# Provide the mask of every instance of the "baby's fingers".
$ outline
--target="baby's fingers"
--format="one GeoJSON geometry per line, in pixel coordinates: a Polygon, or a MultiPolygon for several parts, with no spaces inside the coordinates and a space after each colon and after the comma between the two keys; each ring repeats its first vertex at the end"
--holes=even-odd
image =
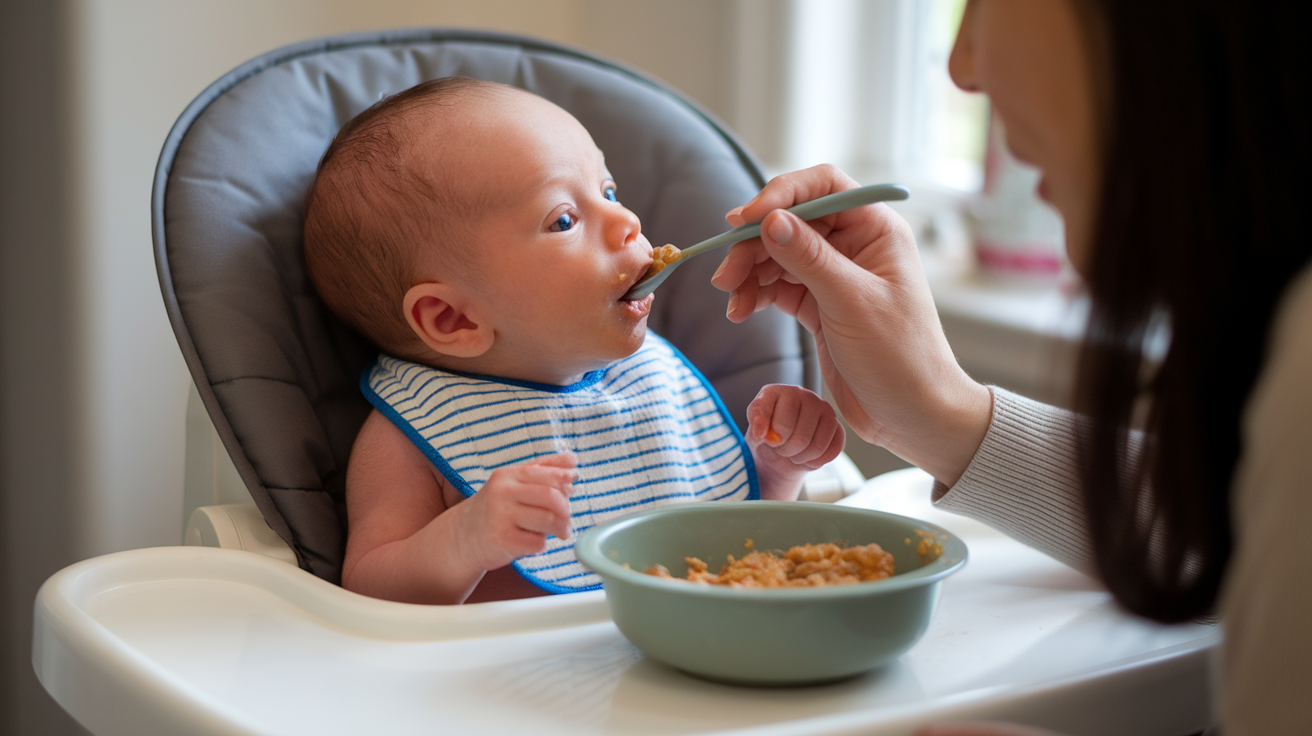
{"type": "Polygon", "coordinates": [[[569,539],[571,515],[567,493],[558,488],[546,485],[525,484],[515,489],[513,499],[520,509],[516,510],[516,524],[522,528],[546,534],[553,534],[561,539],[569,539]]]}
{"type": "Polygon", "coordinates": [[[572,452],[566,451],[534,459],[524,467],[534,466],[549,467],[572,469],[577,466],[577,458],[572,452]]]}
{"type": "Polygon", "coordinates": [[[772,385],[764,387],[749,407],[749,432],[756,443],[763,443],[773,449],[776,454],[798,464],[813,468],[831,460],[841,451],[844,439],[842,430],[833,407],[811,391],[799,387],[786,385],[772,385]]]}
{"type": "Polygon", "coordinates": [[[797,386],[774,384],[763,387],[749,407],[748,413],[750,428],[755,439],[768,445],[782,456],[790,457],[805,447],[809,442],[819,418],[819,414],[807,405],[806,398],[815,394],[797,386]]]}
{"type": "MultiPolygon", "coordinates": [[[[842,450],[846,438],[833,406],[808,391],[801,399],[802,405],[801,414],[804,419],[799,422],[799,427],[810,424],[810,417],[814,417],[814,428],[811,430],[809,440],[805,446],[790,455],[785,455],[797,463],[811,469],[815,469],[834,459],[842,450]]],[[[801,433],[794,435],[794,439],[800,439],[801,433]]]]}
{"type": "Polygon", "coordinates": [[[755,445],[764,442],[771,445],[779,444],[784,440],[772,426],[772,422],[778,397],[773,385],[769,385],[762,388],[746,409],[748,424],[747,438],[751,444],[755,445]]]}
{"type": "Polygon", "coordinates": [[[514,468],[514,476],[517,481],[524,484],[545,486],[557,489],[567,497],[572,490],[572,485],[578,478],[578,473],[575,469],[573,457],[568,455],[568,460],[554,460],[549,463],[545,461],[562,456],[556,455],[514,468]]]}
{"type": "Polygon", "coordinates": [[[563,519],[553,510],[535,505],[520,505],[514,510],[513,523],[517,529],[541,535],[553,535],[561,539],[568,539],[570,535],[569,520],[567,516],[563,519]]]}
{"type": "Polygon", "coordinates": [[[845,441],[845,434],[837,421],[830,423],[822,421],[810,443],[806,448],[790,458],[795,463],[803,466],[810,470],[819,468],[836,458],[843,448],[845,441]]]}

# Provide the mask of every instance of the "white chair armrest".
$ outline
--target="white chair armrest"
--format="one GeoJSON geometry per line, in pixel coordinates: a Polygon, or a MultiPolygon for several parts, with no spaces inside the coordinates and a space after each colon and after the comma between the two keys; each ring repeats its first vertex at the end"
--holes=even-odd
{"type": "Polygon", "coordinates": [[[833,461],[805,476],[799,500],[831,503],[839,500],[860,490],[866,480],[853,461],[845,453],[841,453],[833,461]]]}
{"type": "Polygon", "coordinates": [[[267,524],[254,503],[204,506],[196,508],[190,517],[184,536],[184,544],[190,546],[203,546],[250,551],[293,565],[297,564],[293,551],[267,524]]]}

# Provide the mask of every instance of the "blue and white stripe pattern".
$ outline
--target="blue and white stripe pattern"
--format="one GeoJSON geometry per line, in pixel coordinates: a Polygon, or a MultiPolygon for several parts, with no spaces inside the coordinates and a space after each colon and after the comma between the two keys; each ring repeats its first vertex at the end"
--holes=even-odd
{"type": "MultiPolygon", "coordinates": [[[[457,374],[383,355],[362,375],[361,388],[368,400],[406,434],[466,498],[477,492],[497,468],[518,464],[569,449],[577,456],[579,477],[570,500],[572,536],[618,516],[667,504],[704,500],[740,500],[760,498],[756,473],[744,438],[706,379],[671,344],[649,332],[643,346],[636,353],[565,387],[484,376],[457,374]]],[[[572,542],[550,536],[545,552],[520,558],[513,563],[522,575],[547,591],[558,593],[600,589],[600,579],[575,560],[572,542]]]]}

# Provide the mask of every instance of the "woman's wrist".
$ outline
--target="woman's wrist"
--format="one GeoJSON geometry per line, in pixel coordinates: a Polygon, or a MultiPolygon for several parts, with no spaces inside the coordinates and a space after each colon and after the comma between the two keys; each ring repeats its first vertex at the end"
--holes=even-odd
{"type": "Polygon", "coordinates": [[[943,386],[931,403],[934,408],[925,411],[917,425],[902,433],[885,446],[890,451],[927,472],[943,484],[950,487],[956,484],[976,454],[988,430],[992,417],[993,397],[989,388],[971,379],[963,373],[952,385],[943,386]]]}

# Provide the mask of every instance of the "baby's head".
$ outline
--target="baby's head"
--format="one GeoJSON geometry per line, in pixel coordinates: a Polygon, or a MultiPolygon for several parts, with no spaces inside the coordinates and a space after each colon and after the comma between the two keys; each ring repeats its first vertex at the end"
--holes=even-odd
{"type": "Polygon", "coordinates": [[[321,296],[334,313],[390,354],[440,367],[550,383],[564,383],[635,351],[643,340],[651,298],[629,303],[620,299],[651,262],[651,249],[634,214],[619,204],[602,154],[580,123],[555,104],[515,88],[461,77],[430,81],[382,101],[344,125],[324,156],[307,201],[305,232],[306,265],[321,296]]]}

